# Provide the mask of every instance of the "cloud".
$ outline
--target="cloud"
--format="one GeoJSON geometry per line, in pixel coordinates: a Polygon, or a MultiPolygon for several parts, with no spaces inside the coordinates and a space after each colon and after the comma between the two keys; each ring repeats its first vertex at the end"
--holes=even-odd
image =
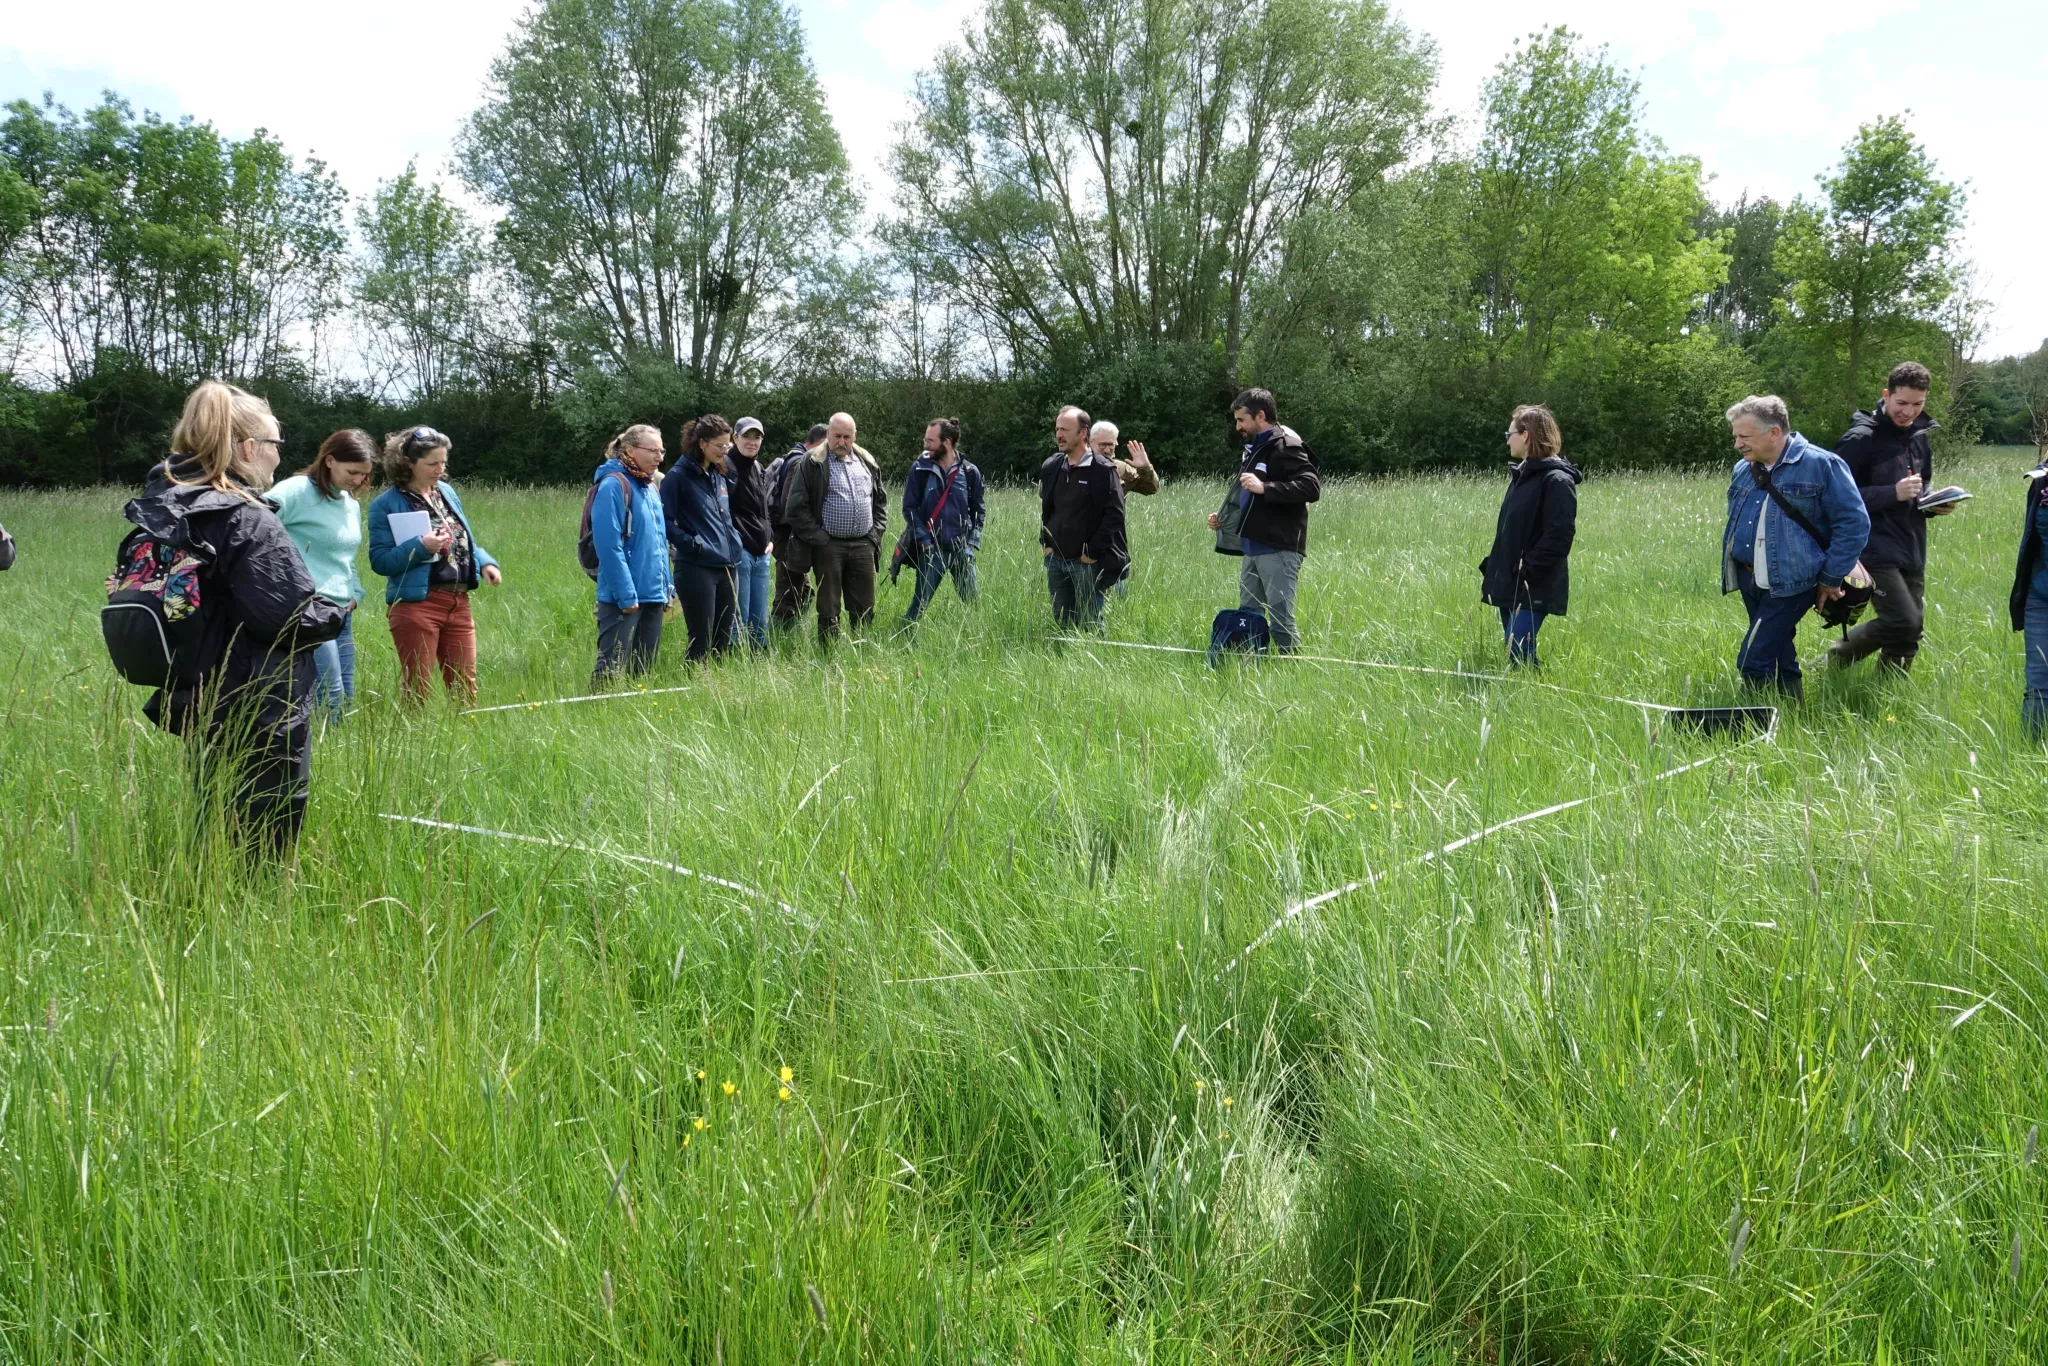
{"type": "Polygon", "coordinates": [[[913,0],[883,0],[861,25],[860,33],[877,58],[890,69],[908,75],[928,66],[941,48],[960,39],[966,24],[981,8],[977,0],[936,0],[928,5],[913,0]]]}

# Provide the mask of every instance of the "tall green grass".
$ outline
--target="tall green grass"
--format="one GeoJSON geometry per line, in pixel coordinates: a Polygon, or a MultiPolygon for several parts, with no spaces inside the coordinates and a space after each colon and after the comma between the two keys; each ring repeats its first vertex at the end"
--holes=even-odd
{"type": "MultiPolygon", "coordinates": [[[[1928,646],[1909,681],[1818,674],[1775,738],[1661,784],[1640,780],[1724,746],[1648,725],[1636,710],[1536,687],[1288,662],[1227,666],[1052,640],[1028,495],[994,497],[976,610],[943,592],[915,636],[895,631],[910,583],[884,591],[876,630],[821,659],[808,640],[692,671],[676,634],[649,685],[689,692],[471,716],[402,712],[380,604],[357,617],[363,707],[317,740],[312,814],[294,867],[248,870],[193,842],[180,756],[106,667],[93,620],[118,527],[119,493],[12,495],[0,507],[23,558],[0,582],[0,1229],[0,1355],[27,1361],[639,1361],[2020,1362],[2048,1356],[2043,1162],[2026,1163],[2044,1105],[2043,752],[2017,733],[2019,646],[2004,621],[2021,457],[1989,451],[1957,475],[1984,496],[1935,528],[1928,646]],[[1609,789],[1618,795],[1415,867],[1418,855],[1517,812],[1609,789]],[[1294,899],[1373,874],[1377,885],[1303,917],[1228,973],[1220,969],[1294,899]],[[416,815],[590,845],[598,855],[426,830],[379,816],[416,815]],[[608,855],[661,858],[762,889],[753,897],[608,855]]],[[[1627,475],[1585,486],[1571,617],[1544,628],[1545,682],[1660,702],[1727,702],[1741,609],[1718,594],[1719,478],[1627,475]]],[[[1314,512],[1300,618],[1316,653],[1485,670],[1498,663],[1498,621],[1474,599],[1499,485],[1440,477],[1334,485],[1314,512]]],[[[572,564],[575,491],[476,490],[468,502],[508,581],[477,599],[484,705],[585,692],[592,590],[572,564]]],[[[1111,612],[1112,637],[1199,646],[1235,580],[1200,526],[1213,490],[1184,483],[1132,506],[1136,578],[1111,612]]]]}

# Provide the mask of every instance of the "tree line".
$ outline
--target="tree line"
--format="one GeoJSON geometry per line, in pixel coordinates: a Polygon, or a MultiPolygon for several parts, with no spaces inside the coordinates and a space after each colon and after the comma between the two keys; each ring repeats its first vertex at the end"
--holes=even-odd
{"type": "Polygon", "coordinates": [[[1699,163],[1647,135],[1638,84],[1568,30],[1535,33],[1507,53],[1464,124],[1435,113],[1436,51],[1374,0],[986,0],[977,20],[923,72],[891,153],[888,202],[862,203],[794,10],[780,0],[543,0],[519,23],[458,139],[455,161],[470,203],[407,166],[353,206],[329,169],[261,132],[237,141],[200,122],[139,115],[114,93],[85,113],[23,98],[0,121],[0,483],[132,480],[157,457],[183,391],[206,375],[234,378],[267,395],[293,435],[426,421],[450,433],[470,476],[580,481],[607,436],[632,420],[673,426],[703,410],[756,413],[779,442],[835,408],[854,410],[877,449],[908,456],[931,415],[960,415],[975,460],[999,478],[1035,468],[1060,402],[1113,416],[1170,470],[1221,469],[1232,456],[1225,403],[1241,387],[1270,386],[1333,473],[1497,461],[1501,420],[1520,401],[1551,405],[1582,465],[1721,462],[1724,404],[1750,391],[1783,392],[1808,435],[1830,442],[1901,358],[1931,365],[1947,441],[2011,435],[2040,362],[1975,362],[1986,310],[1957,247],[1966,201],[1898,116],[1863,126],[1807,197],[1716,205],[1699,163]]]}

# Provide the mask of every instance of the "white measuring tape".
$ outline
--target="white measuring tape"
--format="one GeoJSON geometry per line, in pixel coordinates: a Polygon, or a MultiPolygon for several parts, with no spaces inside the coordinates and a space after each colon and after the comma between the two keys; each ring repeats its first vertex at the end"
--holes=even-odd
{"type": "MultiPolygon", "coordinates": [[[[1496,683],[1508,683],[1616,703],[1650,711],[1665,713],[1687,710],[1681,707],[1606,695],[1537,680],[1463,670],[1331,656],[1308,655],[1290,652],[1262,655],[1262,659],[1343,665],[1360,668],[1421,674],[1496,683]]],[[[1207,656],[1208,651],[1198,648],[1080,637],[1057,637],[1064,643],[1082,647],[1098,646],[1131,650],[1207,656]]]]}
{"type": "Polygon", "coordinates": [[[463,716],[470,716],[498,712],[536,709],[542,707],[601,701],[620,700],[691,691],[690,685],[655,689],[640,689],[558,698],[466,709],[457,714],[463,716]]]}
{"type": "MultiPolygon", "coordinates": [[[[1564,812],[1678,776],[1725,759],[1743,748],[1775,739],[1776,720],[1775,713],[1763,732],[1729,749],[1611,789],[1514,816],[1461,837],[1401,864],[1399,868],[1415,868],[1429,865],[1450,854],[1504,830],[1564,812]]],[[[1291,923],[1305,914],[1351,894],[1377,886],[1386,873],[1369,873],[1365,878],[1287,905],[1273,923],[1221,967],[1212,980],[1221,980],[1291,923]]]]}
{"type": "Polygon", "coordinates": [[[392,813],[380,813],[381,818],[399,823],[565,850],[652,867],[714,885],[772,904],[794,919],[806,924],[811,924],[810,918],[796,908],[748,885],[663,860],[624,853],[543,837],[392,813]]]}

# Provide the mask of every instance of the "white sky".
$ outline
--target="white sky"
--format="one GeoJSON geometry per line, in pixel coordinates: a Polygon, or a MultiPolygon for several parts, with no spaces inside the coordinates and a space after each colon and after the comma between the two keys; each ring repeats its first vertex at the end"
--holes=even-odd
{"type": "MultiPolygon", "coordinates": [[[[2048,213],[2048,181],[2036,174],[2037,150],[2048,145],[2048,5],[2035,0],[1728,0],[1690,7],[1647,0],[1554,0],[1539,9],[1523,0],[1391,0],[1412,26],[1437,40],[1443,63],[1438,103],[1450,113],[1470,115],[1481,83],[1517,37],[1540,25],[1567,24],[1640,76],[1649,125],[1672,149],[1700,156],[1724,200],[1745,189],[1782,198],[1810,191],[1859,122],[1903,109],[1947,176],[1970,183],[1969,248],[1996,309],[1985,356],[2029,350],[2048,336],[2048,269],[2038,245],[2048,213]]],[[[73,0],[69,3],[0,0],[0,101],[50,90],[76,109],[113,87],[138,107],[209,120],[235,136],[266,126],[294,153],[319,153],[359,196],[416,157],[427,172],[444,174],[451,139],[524,5],[518,0],[363,0],[344,11],[241,0],[73,0]]],[[[915,73],[977,7],[972,0],[797,0],[840,132],[878,207],[885,197],[880,163],[915,73]]]]}

